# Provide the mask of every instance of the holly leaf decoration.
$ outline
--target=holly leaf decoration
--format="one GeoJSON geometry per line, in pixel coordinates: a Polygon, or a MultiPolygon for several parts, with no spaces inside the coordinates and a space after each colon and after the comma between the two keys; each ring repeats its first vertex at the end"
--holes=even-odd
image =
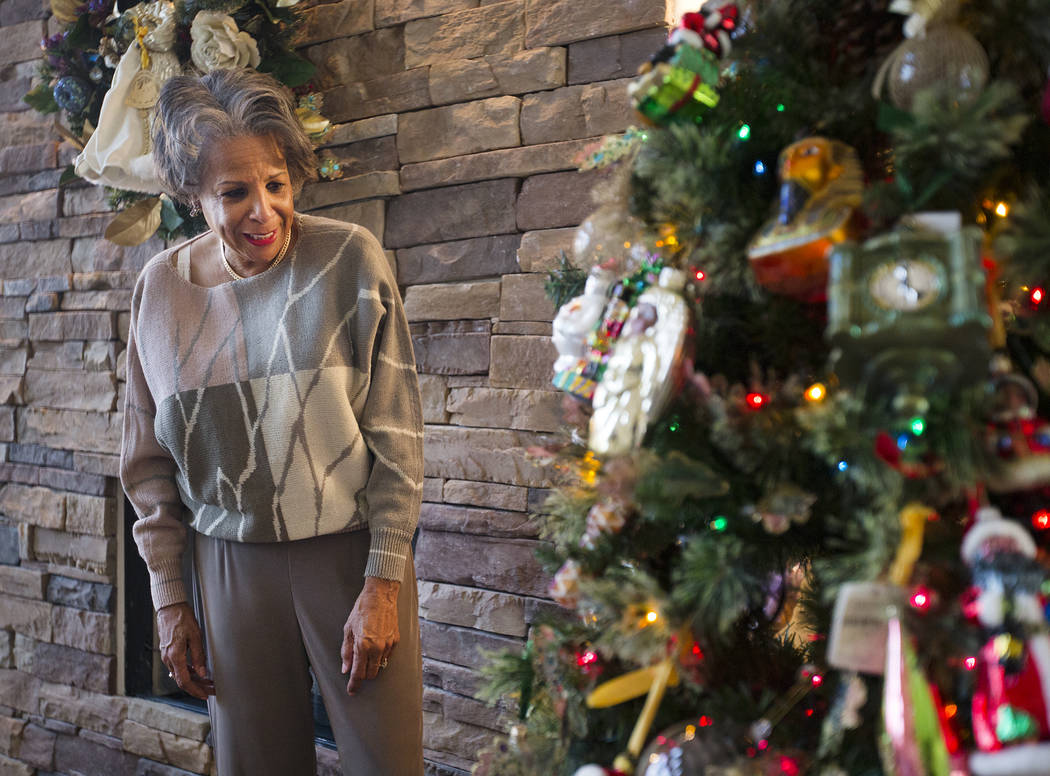
{"type": "Polygon", "coordinates": [[[80,179],[78,175],[76,174],[74,165],[70,164],[63,170],[58,183],[59,187],[72,183],[80,179]]]}
{"type": "Polygon", "coordinates": [[[107,227],[104,237],[117,245],[128,247],[139,245],[156,233],[161,223],[162,211],[162,200],[158,197],[152,197],[139,201],[117,214],[107,227]]]}
{"type": "Polygon", "coordinates": [[[43,114],[58,113],[59,107],[55,101],[51,87],[46,83],[40,83],[23,97],[23,101],[35,110],[43,114]]]}
{"type": "Polygon", "coordinates": [[[307,83],[316,74],[316,65],[295,53],[285,52],[270,57],[259,66],[258,70],[269,73],[286,85],[293,88],[307,83]]]}

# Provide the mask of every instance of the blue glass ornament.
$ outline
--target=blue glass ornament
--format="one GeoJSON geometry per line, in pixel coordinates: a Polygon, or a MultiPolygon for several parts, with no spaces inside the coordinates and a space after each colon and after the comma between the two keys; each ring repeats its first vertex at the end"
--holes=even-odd
{"type": "Polygon", "coordinates": [[[77,114],[84,110],[90,100],[91,88],[87,82],[77,76],[62,76],[56,83],[53,89],[53,94],[56,104],[62,109],[71,114],[77,114]]]}

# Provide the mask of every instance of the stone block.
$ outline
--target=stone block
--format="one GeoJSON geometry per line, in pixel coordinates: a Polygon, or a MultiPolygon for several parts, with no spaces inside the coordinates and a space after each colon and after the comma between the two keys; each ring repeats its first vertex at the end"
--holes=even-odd
{"type": "Polygon", "coordinates": [[[39,711],[44,717],[58,719],[85,729],[112,736],[119,735],[127,714],[129,699],[117,696],[109,696],[66,685],[45,683],[40,686],[39,695],[39,711]]]}
{"type": "Polygon", "coordinates": [[[96,496],[109,496],[112,490],[109,482],[105,477],[80,473],[63,469],[47,468],[40,468],[38,472],[37,481],[39,485],[62,491],[71,491],[96,496]]]}
{"type": "MultiPolygon", "coordinates": [[[[0,174],[9,175],[17,173],[38,171],[56,167],[58,162],[58,143],[53,140],[40,143],[16,146],[0,149],[0,174]]],[[[0,53],[0,64],[4,54],[0,53]]],[[[0,51],[7,51],[6,47],[0,51]]]]}
{"type": "Polygon", "coordinates": [[[568,48],[568,83],[579,84],[633,77],[637,74],[639,66],[648,61],[652,54],[659,50],[666,41],[667,30],[662,26],[626,34],[590,39],[571,44],[568,48]]]}
{"type": "Polygon", "coordinates": [[[33,549],[33,543],[36,530],[35,526],[24,523],[17,523],[19,542],[19,552],[21,560],[34,560],[33,549]]]}
{"type": "Polygon", "coordinates": [[[21,598],[0,593],[0,622],[15,632],[38,640],[49,641],[52,635],[51,614],[52,606],[46,602],[21,598]]]}
{"type": "Polygon", "coordinates": [[[17,427],[20,442],[32,444],[41,444],[56,448],[115,454],[120,452],[122,422],[120,413],[83,412],[74,410],[26,408],[18,412],[17,427]]]}
{"type": "Polygon", "coordinates": [[[670,21],[671,5],[664,0],[611,0],[604,4],[600,13],[595,13],[594,8],[571,0],[526,0],[527,47],[558,45],[591,38],[652,27],[660,27],[670,21]]]}
{"type": "Polygon", "coordinates": [[[132,288],[137,280],[138,272],[133,270],[114,270],[112,271],[97,271],[78,273],[73,274],[73,290],[78,291],[117,290],[122,290],[126,293],[131,293],[126,290],[132,288]]]}
{"type": "Polygon", "coordinates": [[[25,402],[23,395],[24,382],[22,378],[15,376],[0,376],[0,404],[24,404],[25,402]]]}
{"type": "Polygon", "coordinates": [[[126,750],[152,759],[165,761],[175,766],[199,773],[206,773],[212,762],[211,748],[206,744],[191,738],[185,738],[165,731],[157,730],[129,719],[123,726],[123,743],[126,750]]]}
{"type": "Polygon", "coordinates": [[[37,772],[35,768],[28,764],[0,754],[0,773],[4,776],[34,776],[37,772]]]}
{"type": "Polygon", "coordinates": [[[504,650],[508,649],[519,651],[524,643],[519,639],[476,631],[456,626],[442,624],[421,620],[422,652],[425,658],[468,667],[477,667],[484,664],[483,651],[504,650]]]}
{"type": "Polygon", "coordinates": [[[115,534],[116,520],[116,503],[114,499],[110,498],[71,493],[66,495],[66,529],[71,532],[101,536],[109,536],[115,534]]]}
{"type": "Polygon", "coordinates": [[[62,342],[41,342],[33,344],[32,354],[28,361],[28,368],[59,370],[76,367],[83,368],[83,361],[84,343],[79,341],[66,341],[62,342]]]}
{"type": "Polygon", "coordinates": [[[14,663],[14,634],[11,630],[2,629],[0,632],[0,669],[8,669],[13,667],[14,663]]]}
{"type": "Polygon", "coordinates": [[[435,63],[430,68],[429,81],[431,98],[435,104],[453,103],[499,95],[517,95],[560,87],[566,84],[566,49],[557,47],[527,49],[507,56],[492,56],[475,59],[458,59],[435,63]]]}
{"type": "Polygon", "coordinates": [[[55,746],[57,737],[56,733],[50,731],[39,725],[31,723],[24,727],[20,744],[18,750],[18,758],[23,761],[40,769],[49,770],[53,767],[54,761],[55,746]]]}
{"type": "Polygon", "coordinates": [[[75,452],[73,468],[80,472],[102,476],[113,477],[119,477],[119,456],[111,455],[75,452]]]}
{"type": "Polygon", "coordinates": [[[511,95],[408,113],[400,116],[397,138],[398,156],[402,164],[463,155],[520,145],[519,118],[522,101],[511,95]]]}
{"type": "Polygon", "coordinates": [[[24,392],[25,402],[39,408],[49,408],[108,412],[115,409],[116,393],[117,386],[115,376],[112,372],[86,372],[79,370],[49,371],[29,369],[26,374],[24,392]]]}
{"type": "Polygon", "coordinates": [[[29,315],[29,337],[34,340],[107,340],[115,337],[115,324],[113,312],[58,312],[33,314],[29,315]]]}
{"type": "Polygon", "coordinates": [[[37,290],[41,292],[64,292],[70,290],[72,281],[72,274],[67,273],[52,275],[45,277],[38,277],[36,282],[37,290]]]}
{"type": "Polygon", "coordinates": [[[54,221],[32,221],[28,220],[20,222],[19,227],[19,238],[24,241],[33,240],[44,240],[55,236],[54,221]]]}
{"type": "Polygon", "coordinates": [[[322,90],[345,84],[379,79],[404,71],[405,51],[403,29],[399,27],[378,30],[348,37],[343,37],[302,49],[301,54],[317,66],[316,80],[322,90]]]}
{"type": "MultiPolygon", "coordinates": [[[[144,758],[138,760],[133,776],[197,776],[193,772],[144,758]]],[[[318,776],[321,776],[320,763],[320,758],[317,763],[319,763],[318,776]]],[[[334,771],[330,776],[338,776],[338,771],[334,771]]]]}
{"type": "Polygon", "coordinates": [[[38,642],[35,647],[34,662],[34,671],[36,676],[47,682],[66,685],[99,693],[111,694],[115,687],[116,660],[112,657],[92,653],[61,645],[38,642]]]}
{"type": "Polygon", "coordinates": [[[47,528],[62,528],[65,524],[65,496],[44,487],[27,487],[23,485],[8,484],[0,488],[0,509],[7,517],[47,528]]]}
{"type": "Polygon", "coordinates": [[[398,169],[398,161],[396,139],[393,134],[359,141],[332,149],[332,156],[339,161],[341,172],[344,177],[352,177],[370,172],[398,169]]]}
{"type": "Polygon", "coordinates": [[[450,375],[483,374],[488,371],[490,355],[489,343],[491,324],[487,321],[457,321],[445,323],[437,322],[410,325],[417,371],[424,374],[450,375]]]}
{"type": "Polygon", "coordinates": [[[48,580],[48,574],[38,569],[18,566],[0,565],[0,593],[31,599],[43,599],[45,590],[48,580]]]}
{"type": "Polygon", "coordinates": [[[20,561],[19,546],[19,537],[18,528],[13,525],[0,525],[0,565],[7,566],[14,566],[18,565],[20,561]]]}
{"type": "Polygon", "coordinates": [[[153,701],[141,699],[129,699],[127,715],[128,719],[147,727],[196,741],[205,741],[211,729],[211,725],[207,714],[188,710],[153,701]]]}
{"type": "MultiPolygon", "coordinates": [[[[111,289],[107,290],[71,291],[64,293],[62,300],[62,310],[126,311],[131,309],[131,291],[123,289],[111,289]]],[[[107,274],[111,273],[79,273],[92,275],[107,274]]],[[[74,275],[74,280],[78,275],[74,275]]]]}
{"type": "Polygon", "coordinates": [[[46,312],[58,310],[62,299],[58,293],[50,292],[52,293],[35,293],[30,296],[26,302],[24,308],[24,312],[28,313],[37,312],[46,312]]]}
{"type": "Polygon", "coordinates": [[[98,271],[117,271],[127,269],[127,261],[130,250],[95,236],[73,239],[72,261],[74,272],[81,273],[86,273],[98,271]]]}
{"type": "Polygon", "coordinates": [[[590,137],[624,131],[627,127],[636,122],[627,90],[631,78],[590,84],[571,86],[524,96],[521,117],[522,141],[525,145],[547,143],[569,139],[590,137]]]}
{"type": "MultiPolygon", "coordinates": [[[[562,417],[562,394],[552,390],[533,390],[479,387],[463,387],[450,390],[446,406],[452,423],[459,426],[471,426],[514,429],[545,432],[556,432],[563,429],[565,424],[562,417]]],[[[523,368],[537,369],[536,365],[522,364],[523,368]]]]}
{"type": "Polygon", "coordinates": [[[445,406],[448,393],[447,379],[441,376],[424,374],[419,376],[418,380],[419,384],[424,423],[447,423],[448,415],[445,406]]]}
{"type": "Polygon", "coordinates": [[[116,600],[113,585],[89,581],[53,574],[47,580],[46,599],[53,604],[102,613],[112,613],[115,609],[116,600]]]}
{"type": "Polygon", "coordinates": [[[57,218],[58,208],[58,190],[46,190],[43,191],[0,197],[0,223],[17,223],[27,221],[44,221],[57,218]]]}
{"type": "Polygon", "coordinates": [[[57,237],[81,237],[96,236],[103,233],[113,219],[112,215],[95,214],[66,218],[62,218],[57,221],[57,237]]]}
{"type": "Polygon", "coordinates": [[[452,12],[466,9],[475,8],[479,5],[479,0],[375,0],[375,22],[378,27],[382,27],[400,24],[415,19],[446,14],[452,12]]]}
{"type": "Polygon", "coordinates": [[[90,186],[82,186],[75,188],[63,188],[62,216],[75,216],[89,214],[108,213],[109,209],[107,204],[105,192],[102,187],[90,186]]]}
{"type": "Polygon", "coordinates": [[[502,2],[489,3],[477,8],[447,13],[436,17],[410,21],[405,25],[405,67],[412,68],[454,59],[469,59],[490,55],[511,55],[525,49],[525,17],[523,0],[506,0],[502,2]]]}
{"type": "Polygon", "coordinates": [[[0,276],[14,279],[26,274],[37,276],[59,275],[71,272],[70,241],[59,239],[0,245],[0,276]]]}
{"type": "Polygon", "coordinates": [[[38,678],[12,669],[0,669],[0,696],[3,700],[3,705],[15,709],[32,714],[38,713],[41,682],[38,678]]]}
{"type": "Polygon", "coordinates": [[[423,491],[422,498],[424,502],[439,502],[442,498],[441,492],[444,481],[439,478],[430,478],[424,477],[423,484],[423,491]]]}
{"type": "Polygon", "coordinates": [[[83,368],[88,371],[95,372],[111,372],[114,368],[118,350],[123,351],[117,343],[102,341],[85,342],[83,358],[83,368]]]}
{"type": "Polygon", "coordinates": [[[446,720],[466,723],[502,733],[515,721],[508,713],[509,703],[495,706],[470,698],[447,692],[431,687],[424,687],[423,707],[425,712],[438,713],[446,720]]]}
{"type": "Polygon", "coordinates": [[[113,615],[62,606],[52,606],[52,638],[55,643],[94,653],[106,655],[115,654],[114,621],[113,615]]]}
{"type": "Polygon", "coordinates": [[[552,334],[552,323],[536,321],[515,321],[507,322],[499,321],[494,324],[493,330],[493,334],[524,335],[540,336],[549,338],[552,334]]]}
{"type": "Polygon", "coordinates": [[[427,68],[420,67],[371,80],[342,85],[323,92],[326,117],[335,122],[343,122],[394,113],[416,110],[430,105],[427,68]]]}
{"type": "Polygon", "coordinates": [[[472,237],[505,234],[517,231],[514,209],[518,182],[509,178],[405,194],[392,200],[387,213],[387,228],[384,243],[388,248],[401,248],[428,243],[442,242],[472,237]]]}
{"type": "Polygon", "coordinates": [[[591,190],[597,182],[605,177],[601,171],[573,172],[552,173],[533,176],[523,182],[517,205],[517,222],[521,231],[578,225],[596,208],[591,197],[591,190]]]}
{"type": "MultiPolygon", "coordinates": [[[[20,112],[29,113],[29,107],[23,100],[24,95],[34,87],[35,81],[31,74],[11,73],[10,69],[4,68],[7,78],[0,82],[0,111],[16,115],[20,112]]],[[[8,191],[26,190],[27,181],[32,176],[12,176],[2,183],[8,184],[2,188],[8,191]]],[[[18,145],[27,142],[28,138],[18,138],[18,145]]]]}
{"type": "Polygon", "coordinates": [[[526,388],[545,389],[550,386],[553,375],[553,364],[557,356],[557,351],[549,338],[536,336],[499,335],[492,338],[491,343],[490,384],[497,388],[526,388]]]}
{"type": "Polygon", "coordinates": [[[437,660],[430,657],[424,656],[422,663],[424,685],[434,687],[465,696],[472,697],[476,696],[484,682],[472,668],[437,660]]]}
{"type": "Polygon", "coordinates": [[[115,539],[111,539],[44,529],[36,529],[33,533],[32,553],[37,559],[65,565],[99,574],[106,574],[109,569],[109,564],[115,553],[115,539]]]}
{"type": "Polygon", "coordinates": [[[555,438],[532,432],[497,429],[469,428],[450,426],[427,426],[424,443],[425,472],[426,476],[494,482],[516,485],[547,487],[550,473],[528,457],[528,447],[542,446],[553,442],[555,438]]]}
{"type": "Polygon", "coordinates": [[[309,184],[304,188],[297,201],[297,205],[303,212],[335,204],[342,204],[350,201],[371,199],[400,193],[399,175],[395,171],[378,171],[337,180],[309,184]]]}
{"type": "Polygon", "coordinates": [[[14,440],[14,434],[16,418],[14,408],[8,408],[0,407],[0,442],[8,442],[14,440]]]}
{"type": "Polygon", "coordinates": [[[72,468],[72,454],[67,451],[57,450],[37,445],[11,444],[8,448],[7,460],[18,463],[32,464],[38,466],[48,466],[72,468]]]}
{"type": "Polygon", "coordinates": [[[0,342],[10,345],[21,345],[27,336],[28,330],[27,324],[23,321],[7,320],[0,320],[0,342]]]}
{"type": "Polygon", "coordinates": [[[24,347],[14,347],[0,344],[0,374],[13,375],[21,375],[25,371],[28,358],[28,350],[24,347]]]}
{"type": "Polygon", "coordinates": [[[525,232],[522,237],[517,256],[522,272],[546,272],[559,267],[562,255],[572,258],[572,246],[576,228],[559,228],[525,232]]]}
{"type": "Polygon", "coordinates": [[[527,489],[522,487],[464,480],[449,480],[444,482],[442,495],[444,501],[449,503],[516,511],[525,511],[527,507],[527,489]]]}
{"type": "Polygon", "coordinates": [[[50,4],[39,0],[7,0],[0,8],[0,24],[6,27],[31,20],[38,20],[46,18],[50,9],[50,4]]]}
{"type": "Polygon", "coordinates": [[[22,732],[26,724],[25,720],[7,716],[0,716],[0,753],[7,754],[13,754],[17,750],[17,746],[20,740],[22,732]]]}
{"type": "MultiPolygon", "coordinates": [[[[424,530],[420,533],[416,553],[417,570],[421,579],[446,582],[524,595],[542,596],[546,594],[548,579],[534,555],[539,542],[525,539],[500,539],[478,535],[424,530]],[[462,558],[472,558],[471,563],[463,563],[462,558]]],[[[443,659],[442,655],[424,651],[429,655],[443,659]]]]}
{"type": "Polygon", "coordinates": [[[498,314],[500,306],[500,281],[477,281],[468,283],[447,283],[410,286],[405,293],[404,306],[408,321],[461,320],[491,318],[498,314]]]}
{"type": "Polygon", "coordinates": [[[495,510],[445,504],[428,503],[423,505],[420,515],[420,526],[433,531],[458,532],[502,537],[531,538],[538,536],[540,527],[539,523],[526,513],[522,512],[495,510]]]}
{"type": "Polygon", "coordinates": [[[576,159],[587,146],[589,141],[576,140],[505,149],[464,156],[405,165],[401,171],[401,187],[406,191],[504,177],[525,177],[540,173],[576,169],[576,159]]]}
{"type": "Polygon", "coordinates": [[[59,771],[72,774],[83,774],[93,776],[130,776],[135,773],[137,757],[91,738],[82,731],[80,736],[61,736],[56,743],[55,759],[56,767],[59,771]]]}
{"type": "Polygon", "coordinates": [[[398,282],[407,285],[475,279],[494,276],[517,271],[517,249],[521,238],[517,235],[501,235],[418,246],[397,251],[398,282]]]}
{"type": "Polygon", "coordinates": [[[545,292],[546,275],[537,273],[507,275],[503,277],[499,317],[501,322],[512,321],[552,321],[556,312],[553,303],[545,292]]]}
{"type": "Polygon", "coordinates": [[[376,0],[340,0],[339,2],[317,5],[302,12],[303,24],[296,43],[301,46],[329,40],[354,36],[372,30],[375,11],[376,0]]]}
{"type": "Polygon", "coordinates": [[[369,139],[393,135],[397,134],[398,122],[397,114],[387,114],[344,124],[338,124],[333,126],[321,145],[322,148],[344,145],[369,139]]]}

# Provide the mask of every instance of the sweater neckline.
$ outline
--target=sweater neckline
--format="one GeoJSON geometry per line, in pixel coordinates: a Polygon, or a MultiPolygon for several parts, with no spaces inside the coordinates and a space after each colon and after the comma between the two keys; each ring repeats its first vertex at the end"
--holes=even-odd
{"type": "Polygon", "coordinates": [[[281,277],[284,273],[283,267],[291,266],[297,255],[299,247],[305,235],[304,216],[295,212],[294,218],[299,228],[300,233],[294,244],[279,265],[269,268],[258,274],[240,278],[236,280],[232,279],[214,286],[204,286],[193,282],[180,274],[175,264],[179,251],[189,247],[215,233],[210,229],[197,235],[173,249],[165,258],[163,262],[171,273],[184,285],[207,292],[211,292],[236,285],[243,288],[253,281],[260,282],[266,277],[281,277]]]}

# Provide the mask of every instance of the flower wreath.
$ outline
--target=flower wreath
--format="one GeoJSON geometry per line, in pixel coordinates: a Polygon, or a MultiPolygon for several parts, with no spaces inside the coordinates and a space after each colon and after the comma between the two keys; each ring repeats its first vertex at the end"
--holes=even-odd
{"type": "MultiPolygon", "coordinates": [[[[80,178],[107,188],[109,206],[118,212],[104,236],[121,245],[138,245],[156,233],[166,240],[195,234],[205,228],[202,219],[161,192],[150,158],[150,122],[161,85],[170,77],[184,73],[206,73],[218,68],[249,67],[272,75],[299,95],[298,115],[311,139],[320,144],[330,130],[330,122],[321,115],[321,95],[310,89],[316,66],[295,52],[293,44],[304,20],[294,0],[156,0],[134,4],[124,0],[50,0],[52,13],[66,28],[42,41],[41,82],[23,98],[31,107],[44,114],[65,114],[65,125],[56,117],[56,130],[81,152],[60,178],[60,186],[80,178]]],[[[322,177],[331,179],[340,177],[339,163],[329,157],[318,164],[322,177]]]]}

